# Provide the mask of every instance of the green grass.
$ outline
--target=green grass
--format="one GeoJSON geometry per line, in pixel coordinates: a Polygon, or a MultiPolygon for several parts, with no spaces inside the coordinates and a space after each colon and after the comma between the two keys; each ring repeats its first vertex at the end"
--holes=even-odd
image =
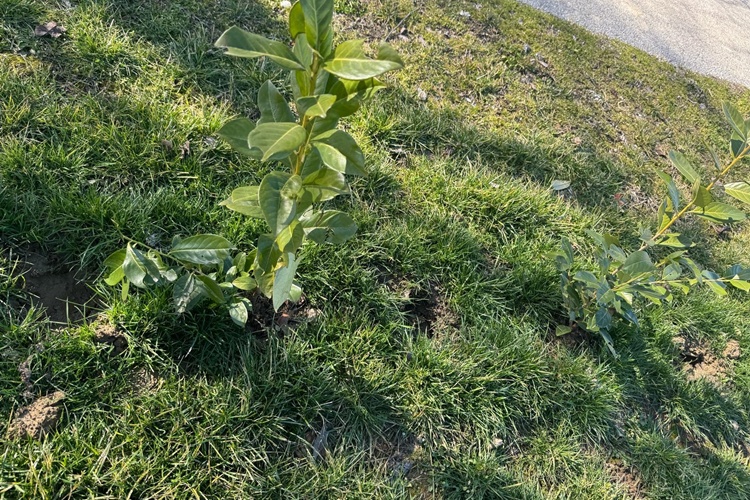
{"type": "MultiPolygon", "coordinates": [[[[0,242],[5,251],[0,259],[0,496],[11,498],[373,498],[628,498],[636,489],[643,498],[750,498],[750,302],[738,292],[720,300],[703,291],[663,309],[641,307],[642,330],[619,328],[613,336],[622,359],[614,360],[596,338],[561,343],[552,332],[562,313],[557,274],[548,255],[565,235],[584,250],[592,248],[583,231],[596,226],[633,243],[663,190],[655,171],[670,168],[663,153],[673,148],[710,165],[706,144],[728,156],[720,104],[726,98],[750,115],[750,91],[681,70],[620,43],[601,38],[512,1],[415,3],[406,0],[338,1],[340,37],[376,40],[407,27],[407,39],[393,39],[407,67],[388,79],[389,87],[345,125],[364,148],[372,175],[353,181],[353,197],[335,204],[353,214],[361,231],[343,247],[305,247],[300,282],[320,317],[289,332],[244,333],[223,312],[204,307],[183,318],[173,315],[167,292],[135,293],[127,302],[98,281],[104,258],[128,238],[169,242],[174,234],[217,232],[248,248],[264,227],[217,205],[236,186],[258,182],[267,168],[234,153],[213,134],[232,115],[254,116],[256,91],[269,78],[283,88],[282,73],[265,64],[223,57],[211,44],[232,23],[275,37],[284,37],[284,15],[276,4],[234,0],[80,0],[71,7],[44,0],[0,0],[0,242]],[[58,328],[29,304],[20,267],[8,251],[31,245],[57,257],[62,268],[80,270],[99,293],[106,316],[126,333],[129,349],[115,357],[94,341],[94,323],[58,328]],[[18,365],[28,360],[36,395],[62,390],[67,395],[60,425],[41,441],[6,438],[13,413],[27,402],[18,365]],[[728,341],[738,340],[743,351],[721,384],[688,380],[673,337],[692,337],[720,356],[728,341]],[[33,26],[50,19],[67,26],[67,36],[56,40],[34,38],[33,26]],[[548,190],[551,179],[571,179],[575,198],[565,201],[548,190]],[[310,444],[324,424],[329,432],[325,459],[314,460],[310,444]],[[414,311],[433,306],[437,316],[428,332],[416,325],[414,311]],[[191,155],[180,158],[184,141],[190,141],[191,155]],[[627,471],[632,489],[612,467],[627,471]]],[[[706,266],[750,261],[746,250],[750,234],[743,226],[722,239],[708,226],[690,222],[681,228],[701,241],[697,259],[706,266]]]]}

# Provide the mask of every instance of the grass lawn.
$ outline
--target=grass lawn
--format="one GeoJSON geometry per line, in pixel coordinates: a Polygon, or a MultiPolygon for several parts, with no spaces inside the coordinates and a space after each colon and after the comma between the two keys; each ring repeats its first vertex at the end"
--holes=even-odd
{"type": "MultiPolygon", "coordinates": [[[[252,0],[0,0],[0,498],[585,498],[750,499],[750,300],[736,290],[723,299],[703,290],[663,308],[641,305],[642,330],[620,325],[613,335],[621,359],[614,359],[597,337],[555,337],[554,327],[564,316],[554,263],[548,255],[566,235],[584,255],[593,248],[585,229],[610,231],[635,244],[640,226],[655,224],[656,207],[665,190],[655,172],[671,168],[665,154],[676,148],[698,163],[711,165],[709,146],[729,157],[721,101],[729,100],[750,116],[750,90],[675,68],[622,43],[602,38],[510,0],[470,1],[338,0],[335,22],[340,38],[389,39],[404,56],[406,68],[387,77],[388,87],[345,124],[365,151],[371,175],[353,181],[352,194],[331,204],[352,214],[361,230],[345,246],[304,247],[299,279],[306,293],[306,307],[274,317],[260,310],[244,332],[223,311],[204,307],[177,318],[168,291],[138,292],[125,301],[101,281],[104,258],[130,238],[159,246],[178,234],[218,233],[247,249],[265,229],[261,223],[218,206],[237,185],[257,184],[268,167],[234,153],[214,132],[232,116],[257,117],[256,92],[267,78],[288,92],[282,73],[266,63],[225,57],[211,45],[232,24],[275,38],[285,37],[285,13],[278,3],[252,0]],[[42,440],[14,438],[14,417],[37,397],[61,398],[58,424],[42,440]],[[77,316],[74,311],[33,306],[60,289],[86,300],[94,291],[100,314],[65,326],[51,320],[77,316]],[[34,27],[52,19],[67,28],[62,38],[34,37],[34,27]],[[561,198],[549,188],[553,178],[572,181],[572,195],[561,198]]],[[[701,242],[694,256],[703,266],[749,263],[750,231],[743,225],[728,232],[692,219],[679,228],[701,242]]]]}

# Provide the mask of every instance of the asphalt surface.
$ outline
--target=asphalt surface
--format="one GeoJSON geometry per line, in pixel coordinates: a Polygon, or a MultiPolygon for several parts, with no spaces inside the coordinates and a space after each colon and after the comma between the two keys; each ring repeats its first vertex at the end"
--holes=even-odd
{"type": "Polygon", "coordinates": [[[750,87],[750,0],[520,0],[525,3],[598,33],[620,40],[681,67],[750,87]]]}

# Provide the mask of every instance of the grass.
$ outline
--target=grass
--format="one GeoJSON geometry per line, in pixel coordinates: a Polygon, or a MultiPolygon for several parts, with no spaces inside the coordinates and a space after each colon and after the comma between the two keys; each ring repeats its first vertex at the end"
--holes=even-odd
{"type": "MultiPolygon", "coordinates": [[[[510,0],[483,2],[338,1],[340,37],[378,40],[391,33],[408,66],[388,80],[390,87],[346,124],[365,150],[372,175],[354,182],[352,198],[335,203],[353,214],[361,231],[343,247],[306,247],[300,280],[319,318],[287,332],[242,332],[222,313],[206,308],[175,318],[165,292],[137,293],[126,302],[98,281],[104,258],[127,238],[168,242],[173,235],[215,231],[248,248],[264,227],[216,205],[236,186],[256,183],[268,168],[238,156],[212,136],[231,115],[255,115],[255,93],[266,78],[283,87],[282,74],[268,65],[222,57],[211,44],[232,23],[275,37],[284,36],[284,15],[276,4],[231,0],[111,1],[0,0],[0,242],[5,250],[0,263],[0,495],[7,497],[188,498],[391,498],[737,498],[750,497],[750,320],[750,302],[737,292],[722,300],[702,292],[662,309],[642,307],[643,330],[619,329],[614,333],[621,360],[614,360],[596,339],[557,340],[551,332],[563,313],[550,253],[565,234],[584,251],[591,246],[583,231],[592,226],[635,242],[638,226],[650,222],[663,189],[654,172],[670,168],[664,153],[673,148],[708,166],[707,144],[727,156],[720,103],[727,98],[749,114],[750,91],[678,69],[620,43],[599,37],[510,0]],[[115,357],[108,346],[94,342],[96,322],[58,327],[33,306],[14,250],[31,246],[56,257],[62,270],[75,269],[97,290],[107,319],[126,333],[128,349],[115,357]],[[28,361],[34,395],[65,391],[64,410],[57,429],[40,441],[7,438],[12,415],[26,403],[19,364],[28,361]],[[720,357],[728,341],[739,341],[742,353],[719,382],[688,379],[674,337],[691,337],[720,357]],[[60,40],[34,38],[33,26],[53,19],[69,30],[60,40]],[[575,198],[567,201],[549,191],[551,179],[571,179],[575,198]],[[314,459],[311,442],[326,433],[325,459],[314,459]],[[188,141],[191,153],[182,159],[179,148],[188,141]]],[[[710,266],[748,261],[746,227],[720,239],[709,225],[688,224],[682,229],[701,240],[700,263],[710,266]]]]}

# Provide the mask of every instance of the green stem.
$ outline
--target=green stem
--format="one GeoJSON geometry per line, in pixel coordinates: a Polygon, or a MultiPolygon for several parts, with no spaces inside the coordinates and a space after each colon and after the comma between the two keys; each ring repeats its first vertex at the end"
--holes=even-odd
{"type": "MultiPolygon", "coordinates": [[[[750,152],[750,144],[748,144],[745,149],[730,162],[712,181],[705,189],[709,192],[744,156],[750,152]]],[[[690,209],[694,207],[697,197],[693,197],[690,203],[688,204],[681,210],[662,228],[651,238],[652,241],[656,241],[656,239],[662,237],[669,228],[690,209]]],[[[643,250],[648,246],[645,241],[638,250],[643,250]]]]}
{"type": "MultiPolygon", "coordinates": [[[[299,175],[301,171],[311,139],[312,133],[312,129],[314,124],[315,118],[309,118],[306,116],[301,117],[301,124],[307,131],[307,138],[304,144],[297,151],[293,174],[295,175],[299,175]]],[[[316,53],[314,54],[311,69],[311,73],[309,85],[310,93],[309,95],[314,95],[315,89],[317,85],[317,80],[320,67],[320,61],[316,53]]]]}

